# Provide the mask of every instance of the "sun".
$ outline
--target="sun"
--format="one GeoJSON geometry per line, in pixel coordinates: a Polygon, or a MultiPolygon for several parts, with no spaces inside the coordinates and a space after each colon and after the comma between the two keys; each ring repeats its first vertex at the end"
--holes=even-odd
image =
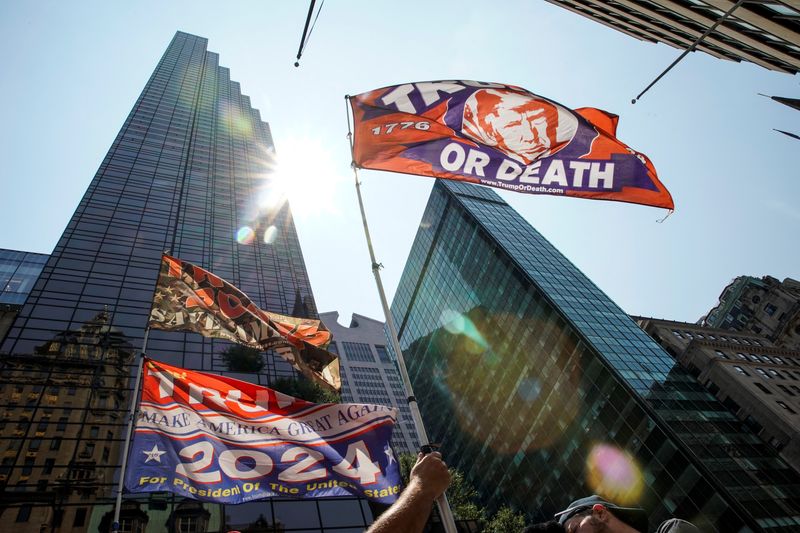
{"type": "Polygon", "coordinates": [[[326,216],[338,213],[337,196],[338,189],[346,179],[344,172],[337,168],[331,153],[320,139],[308,137],[290,137],[270,154],[273,162],[270,166],[270,170],[263,175],[263,183],[259,186],[258,205],[261,209],[274,210],[289,202],[293,217],[307,217],[326,216]]]}

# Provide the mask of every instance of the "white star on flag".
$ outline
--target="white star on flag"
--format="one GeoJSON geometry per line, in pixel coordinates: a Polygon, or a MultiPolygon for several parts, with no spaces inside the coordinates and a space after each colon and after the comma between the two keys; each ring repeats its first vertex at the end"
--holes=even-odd
{"type": "Polygon", "coordinates": [[[144,462],[146,463],[152,460],[161,463],[160,457],[167,452],[165,451],[160,451],[155,443],[153,447],[150,451],[143,450],[143,452],[147,457],[144,462]]]}
{"type": "Polygon", "coordinates": [[[393,452],[389,444],[387,444],[384,448],[384,452],[388,458],[387,467],[393,463],[394,462],[396,462],[393,452]]]}

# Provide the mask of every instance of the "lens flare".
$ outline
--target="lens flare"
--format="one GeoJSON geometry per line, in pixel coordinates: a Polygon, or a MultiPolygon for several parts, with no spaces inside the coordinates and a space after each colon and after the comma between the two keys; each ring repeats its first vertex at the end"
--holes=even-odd
{"type": "Polygon", "coordinates": [[[272,244],[275,242],[277,235],[277,228],[273,225],[267,228],[264,233],[263,242],[266,244],[272,244]]]}
{"type": "Polygon", "coordinates": [[[475,325],[469,318],[462,314],[450,309],[445,309],[440,316],[440,321],[444,328],[450,333],[454,335],[462,335],[472,342],[466,342],[462,348],[473,354],[483,354],[490,346],[475,325]]]}
{"type": "Polygon", "coordinates": [[[599,443],[592,448],[587,458],[586,464],[587,484],[595,493],[620,505],[631,505],[637,503],[641,496],[644,484],[642,472],[635,459],[631,454],[613,445],[603,443],[599,443]]]}
{"type": "Polygon", "coordinates": [[[242,137],[251,138],[254,134],[254,128],[253,119],[247,115],[243,113],[241,109],[237,106],[221,104],[221,119],[220,123],[222,127],[227,129],[232,133],[242,137]]]}
{"type": "Polygon", "coordinates": [[[563,438],[581,405],[581,396],[577,393],[582,383],[582,370],[577,364],[561,369],[547,363],[555,354],[565,359],[575,350],[577,341],[565,337],[550,351],[542,351],[534,335],[530,340],[510,338],[508,331],[544,331],[546,323],[535,317],[520,317],[515,313],[495,312],[479,307],[464,313],[446,309],[440,316],[440,327],[434,334],[427,349],[436,356],[436,370],[429,383],[452,407],[455,420],[461,429],[500,454],[509,454],[547,448],[563,438]],[[494,398],[500,400],[491,408],[487,408],[487,402],[494,398]]]}
{"type": "Polygon", "coordinates": [[[242,226],[237,232],[236,237],[237,243],[245,245],[250,244],[254,241],[255,237],[255,231],[251,227],[247,226],[242,226]]]}

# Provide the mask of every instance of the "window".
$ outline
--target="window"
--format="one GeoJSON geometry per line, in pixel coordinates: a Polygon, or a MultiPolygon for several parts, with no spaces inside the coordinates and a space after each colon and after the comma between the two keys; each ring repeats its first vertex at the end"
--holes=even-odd
{"type": "Polygon", "coordinates": [[[741,366],[735,366],[733,367],[736,371],[736,372],[740,374],[745,376],[749,376],[749,372],[748,374],[741,366]]]}
{"type": "Polygon", "coordinates": [[[178,518],[176,530],[180,533],[195,533],[199,532],[199,517],[195,516],[182,516],[178,518]]]}
{"type": "Polygon", "coordinates": [[[59,450],[61,446],[61,437],[55,437],[51,440],[50,445],[50,450],[59,450]]]}
{"type": "Polygon", "coordinates": [[[767,387],[760,383],[754,383],[755,386],[760,390],[766,394],[772,394],[772,393],[767,387]]]}
{"type": "Polygon", "coordinates": [[[715,350],[715,352],[717,356],[725,359],[729,359],[729,357],[723,351],[719,350],[715,350]]]}
{"type": "Polygon", "coordinates": [[[774,304],[766,303],[764,307],[764,310],[768,316],[773,316],[777,310],[777,308],[774,304]]]}
{"type": "Polygon", "coordinates": [[[22,505],[19,509],[15,520],[17,523],[26,522],[29,520],[31,514],[32,506],[30,505],[22,505]]]}
{"type": "Polygon", "coordinates": [[[136,518],[126,517],[120,517],[120,533],[143,533],[146,522],[142,523],[142,521],[136,518]]]}
{"type": "Polygon", "coordinates": [[[745,354],[741,353],[737,353],[737,357],[740,359],[745,360],[747,360],[747,358],[745,354]]]}
{"type": "Polygon", "coordinates": [[[796,412],[784,402],[780,401],[777,401],[776,403],[785,410],[789,412],[789,413],[796,414],[796,412]]]}
{"type": "Polygon", "coordinates": [[[80,527],[84,526],[87,512],[86,508],[78,508],[75,513],[75,516],[73,522],[73,527],[80,527]]]}
{"type": "Polygon", "coordinates": [[[48,475],[52,473],[55,461],[53,458],[49,458],[45,460],[44,465],[42,472],[43,475],[48,475]]]}
{"type": "Polygon", "coordinates": [[[6,475],[6,476],[10,473],[12,469],[12,465],[14,464],[14,457],[5,457],[0,464],[0,474],[6,475]]]}
{"type": "Polygon", "coordinates": [[[55,509],[53,517],[52,526],[56,527],[60,527],[63,520],[64,513],[64,509],[55,509]]]}
{"type": "Polygon", "coordinates": [[[375,348],[379,356],[379,358],[382,362],[391,363],[392,361],[390,358],[385,346],[380,345],[376,345],[375,348]]]}
{"type": "Polygon", "coordinates": [[[350,342],[342,342],[343,346],[348,359],[353,361],[374,362],[375,360],[370,348],[370,344],[350,342]]]}
{"type": "Polygon", "coordinates": [[[767,379],[771,379],[771,376],[766,373],[762,368],[756,368],[756,372],[764,378],[767,379]]]}

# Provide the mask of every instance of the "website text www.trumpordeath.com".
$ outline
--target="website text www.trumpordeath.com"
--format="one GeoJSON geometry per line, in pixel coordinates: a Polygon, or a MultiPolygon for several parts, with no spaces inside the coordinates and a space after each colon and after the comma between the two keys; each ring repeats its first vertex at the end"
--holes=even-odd
{"type": "Polygon", "coordinates": [[[543,193],[562,194],[566,191],[562,188],[520,184],[514,184],[498,182],[485,183],[487,184],[507,189],[517,191],[543,193]]]}

